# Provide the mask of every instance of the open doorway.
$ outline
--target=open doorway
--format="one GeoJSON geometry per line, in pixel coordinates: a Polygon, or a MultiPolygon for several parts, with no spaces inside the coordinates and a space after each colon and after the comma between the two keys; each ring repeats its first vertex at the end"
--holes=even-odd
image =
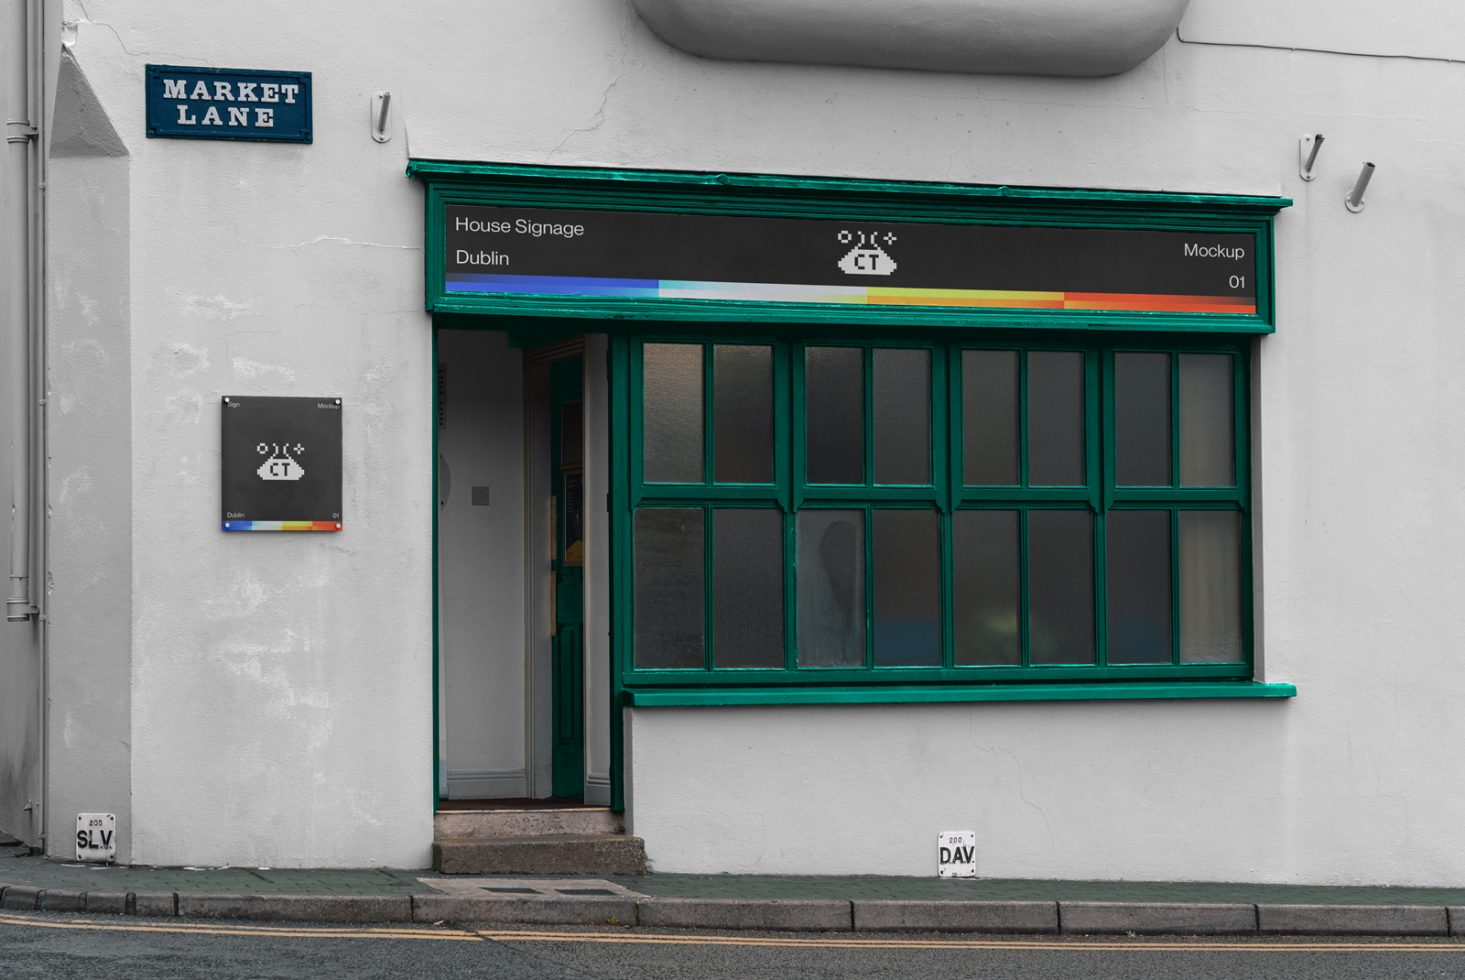
{"type": "Polygon", "coordinates": [[[605,344],[602,336],[528,350],[515,345],[506,331],[438,329],[438,809],[609,803],[609,648],[608,529],[605,508],[587,506],[608,491],[605,344]]]}

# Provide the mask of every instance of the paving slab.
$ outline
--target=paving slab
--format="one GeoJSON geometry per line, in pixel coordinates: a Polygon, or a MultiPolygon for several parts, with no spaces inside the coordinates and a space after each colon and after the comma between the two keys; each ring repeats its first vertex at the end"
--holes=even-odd
{"type": "Polygon", "coordinates": [[[646,926],[722,929],[798,930],[847,931],[853,928],[851,906],[849,900],[747,899],[723,898],[702,899],[692,898],[642,899],[638,904],[639,924],[646,926]]]}
{"type": "Polygon", "coordinates": [[[1052,902],[1026,902],[883,900],[877,899],[853,901],[853,926],[856,931],[935,931],[1001,933],[1057,933],[1059,929],[1058,903],[1052,902]]]}
{"type": "Polygon", "coordinates": [[[1184,935],[1249,934],[1258,931],[1256,906],[1249,904],[1078,902],[1058,902],[1062,933],[1069,934],[1152,934],[1184,935]]]}
{"type": "Polygon", "coordinates": [[[480,922],[501,924],[634,925],[638,922],[636,901],[627,898],[522,896],[513,898],[467,897],[444,895],[412,896],[413,922],[480,922]]]}
{"type": "Polygon", "coordinates": [[[1300,905],[1259,904],[1257,908],[1259,931],[1265,933],[1328,935],[1447,935],[1449,931],[1446,909],[1442,906],[1300,905]]]}
{"type": "Polygon", "coordinates": [[[219,918],[276,921],[310,921],[343,923],[412,922],[411,896],[405,895],[372,896],[356,895],[213,895],[179,894],[177,898],[177,914],[181,917],[219,918]]]}

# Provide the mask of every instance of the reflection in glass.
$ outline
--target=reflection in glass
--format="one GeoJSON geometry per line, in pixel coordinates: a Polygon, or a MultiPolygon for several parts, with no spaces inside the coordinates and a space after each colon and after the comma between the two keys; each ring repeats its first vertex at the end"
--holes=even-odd
{"type": "Polygon", "coordinates": [[[941,663],[940,594],[940,515],[933,509],[876,509],[873,513],[874,606],[874,663],[878,666],[937,666],[941,663]]]}
{"type": "Polygon", "coordinates": [[[782,514],[774,509],[725,509],[714,510],[713,595],[714,617],[714,666],[719,667],[782,667],[784,663],[784,640],[782,514]]]}
{"type": "Polygon", "coordinates": [[[1108,662],[1113,663],[1169,663],[1172,658],[1172,629],[1170,515],[1169,511],[1139,511],[1117,510],[1108,513],[1106,529],[1108,608],[1108,662]]]}
{"type": "Polygon", "coordinates": [[[714,345],[714,479],[720,483],[770,483],[773,479],[773,408],[772,351],[769,346],[714,345]]]}
{"type": "Polygon", "coordinates": [[[1241,545],[1241,515],[1234,511],[1181,510],[1179,516],[1180,611],[1180,639],[1181,661],[1187,663],[1240,662],[1243,656],[1240,549],[1241,545]]]}
{"type": "Polygon", "coordinates": [[[864,484],[864,389],[863,352],[857,348],[809,347],[805,353],[807,482],[819,484],[864,484]]]}
{"type": "Polygon", "coordinates": [[[873,407],[874,411],[875,481],[880,484],[927,484],[931,483],[930,446],[930,351],[922,349],[881,349],[873,350],[873,407]]]}
{"type": "Polygon", "coordinates": [[[646,508],[635,513],[634,542],[634,657],[637,668],[701,668],[704,664],[704,513],[702,509],[646,508]]]}
{"type": "Polygon", "coordinates": [[[963,480],[966,485],[1015,485],[1019,484],[1018,352],[1008,350],[964,350],[962,354],[962,395],[964,459],[963,480]]]}
{"type": "Polygon", "coordinates": [[[644,478],[648,483],[701,483],[704,479],[703,353],[701,345],[650,343],[643,346],[644,378],[643,408],[644,478]]]}
{"type": "Polygon", "coordinates": [[[797,578],[798,662],[800,666],[865,666],[865,581],[864,512],[856,510],[831,510],[807,509],[797,515],[797,578]]]}
{"type": "Polygon", "coordinates": [[[1085,484],[1084,445],[1084,400],[1083,355],[1078,352],[1031,351],[1028,355],[1028,448],[1029,484],[1033,486],[1076,486],[1085,484]]]}
{"type": "Polygon", "coordinates": [[[1233,434],[1233,357],[1223,354],[1179,354],[1181,482],[1183,486],[1204,486],[1227,487],[1236,485],[1233,434]]]}
{"type": "Polygon", "coordinates": [[[1030,656],[1031,664],[1091,664],[1095,662],[1094,629],[1092,520],[1088,511],[1034,510],[1028,513],[1030,656]]]}
{"type": "Polygon", "coordinates": [[[1128,486],[1171,486],[1171,404],[1170,355],[1166,353],[1129,352],[1115,354],[1115,451],[1117,483],[1128,486]]]}
{"type": "Polygon", "coordinates": [[[958,510],[954,517],[955,550],[954,569],[955,664],[960,665],[1017,665],[1021,664],[1019,530],[1017,510],[958,510]]]}

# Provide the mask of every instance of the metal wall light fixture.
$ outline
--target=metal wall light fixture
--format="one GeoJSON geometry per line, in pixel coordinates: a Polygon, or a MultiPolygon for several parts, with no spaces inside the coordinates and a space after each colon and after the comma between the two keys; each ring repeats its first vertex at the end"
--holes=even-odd
{"type": "Polygon", "coordinates": [[[1361,170],[1352,188],[1345,198],[1345,204],[1350,212],[1358,213],[1364,210],[1365,204],[1364,194],[1376,168],[1373,162],[1364,162],[1361,170]]]}
{"type": "Polygon", "coordinates": [[[379,143],[384,143],[390,141],[391,137],[388,130],[392,97],[390,91],[378,91],[371,98],[371,116],[372,138],[379,143]]]}
{"type": "Polygon", "coordinates": [[[1324,140],[1324,136],[1320,133],[1313,135],[1304,135],[1299,138],[1299,176],[1304,181],[1310,181],[1314,180],[1313,168],[1324,140]]]}

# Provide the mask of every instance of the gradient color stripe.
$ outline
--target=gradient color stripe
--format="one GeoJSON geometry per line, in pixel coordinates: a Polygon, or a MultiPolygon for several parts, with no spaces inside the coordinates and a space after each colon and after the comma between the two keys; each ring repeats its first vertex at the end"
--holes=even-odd
{"type": "Polygon", "coordinates": [[[233,520],[223,522],[223,530],[231,532],[250,531],[337,531],[342,529],[341,523],[336,521],[278,521],[256,520],[233,520]]]}
{"type": "Polygon", "coordinates": [[[449,293],[498,293],[665,299],[721,300],[767,302],[1008,309],[1041,309],[1091,311],[1186,312],[1254,315],[1257,311],[1255,301],[1247,297],[1126,293],[917,288],[853,285],[829,285],[626,279],[593,277],[525,276],[454,272],[445,282],[449,293]]]}

